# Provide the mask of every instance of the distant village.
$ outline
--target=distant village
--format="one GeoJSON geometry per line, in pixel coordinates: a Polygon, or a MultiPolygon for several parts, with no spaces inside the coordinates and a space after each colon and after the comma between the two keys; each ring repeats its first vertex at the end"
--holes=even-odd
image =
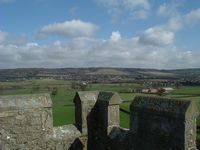
{"type": "Polygon", "coordinates": [[[172,91],[172,87],[178,88],[179,86],[183,85],[183,86],[187,85],[192,86],[200,86],[200,69],[192,70],[173,70],[169,71],[163,70],[141,69],[117,68],[112,69],[90,68],[64,68],[59,69],[31,68],[26,69],[10,69],[0,70],[0,81],[20,81],[29,80],[44,79],[67,80],[82,82],[89,83],[102,83],[106,84],[119,83],[134,83],[142,85],[142,88],[137,89],[138,92],[147,93],[155,93],[161,90],[161,88],[167,92],[172,91]],[[100,72],[99,70],[104,70],[104,72],[100,72]]]}

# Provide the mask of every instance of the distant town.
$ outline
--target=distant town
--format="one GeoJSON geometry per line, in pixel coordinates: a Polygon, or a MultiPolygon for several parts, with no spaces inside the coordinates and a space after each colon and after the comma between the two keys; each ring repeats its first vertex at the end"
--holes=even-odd
{"type": "Polygon", "coordinates": [[[177,86],[182,85],[190,85],[194,86],[196,85],[200,85],[200,69],[189,69],[167,70],[148,69],[132,68],[63,68],[57,69],[37,68],[27,68],[23,69],[0,69],[0,81],[18,81],[38,79],[46,79],[67,80],[82,81],[92,83],[131,83],[138,83],[147,85],[151,85],[151,87],[156,87],[154,86],[161,85],[167,87],[173,85],[177,86]]]}

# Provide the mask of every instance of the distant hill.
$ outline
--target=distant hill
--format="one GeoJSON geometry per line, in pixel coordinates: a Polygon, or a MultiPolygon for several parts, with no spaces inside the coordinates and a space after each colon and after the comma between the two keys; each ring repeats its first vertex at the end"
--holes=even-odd
{"type": "Polygon", "coordinates": [[[165,70],[152,69],[132,68],[57,68],[53,69],[43,68],[27,68],[23,69],[1,69],[0,72],[0,81],[13,80],[25,80],[30,79],[51,78],[56,79],[77,80],[98,81],[107,81],[105,80],[114,81],[125,81],[137,79],[185,79],[200,80],[200,69],[187,69],[165,70]]]}
{"type": "Polygon", "coordinates": [[[128,75],[129,73],[128,72],[117,69],[111,68],[100,68],[98,69],[93,72],[88,73],[88,74],[93,75],[128,75]]]}

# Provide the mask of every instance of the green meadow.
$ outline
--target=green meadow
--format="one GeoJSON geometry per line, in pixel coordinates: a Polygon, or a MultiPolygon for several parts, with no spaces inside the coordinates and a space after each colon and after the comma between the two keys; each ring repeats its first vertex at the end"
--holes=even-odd
{"type": "MultiPolygon", "coordinates": [[[[56,80],[44,79],[42,80],[21,81],[5,82],[0,82],[0,95],[14,95],[23,94],[46,93],[50,93],[53,103],[53,116],[54,126],[58,126],[66,124],[70,124],[75,122],[74,113],[74,106],[73,99],[75,95],[76,91],[79,91],[79,89],[71,89],[71,81],[63,80],[56,80]],[[53,89],[56,89],[56,94],[52,95],[53,89]]],[[[120,108],[125,110],[129,112],[129,107],[131,102],[135,96],[140,95],[145,95],[147,94],[133,93],[130,90],[140,86],[141,85],[129,83],[121,83],[119,84],[92,84],[88,86],[85,90],[90,91],[88,90],[110,91],[119,93],[121,97],[124,102],[120,106],[120,108]]],[[[186,86],[188,87],[181,87],[177,89],[171,93],[163,96],[168,97],[186,99],[194,100],[200,110],[200,86],[192,87],[186,86]]],[[[122,127],[129,128],[129,114],[124,112],[120,111],[120,121],[122,127]]],[[[197,121],[198,125],[200,125],[200,116],[197,121]]],[[[198,137],[200,140],[200,133],[198,137]]],[[[156,96],[155,94],[150,96],[156,96]]]]}

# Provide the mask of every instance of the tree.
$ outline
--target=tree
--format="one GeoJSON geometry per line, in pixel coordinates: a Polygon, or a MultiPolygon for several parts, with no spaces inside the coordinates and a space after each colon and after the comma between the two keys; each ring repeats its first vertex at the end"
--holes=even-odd
{"type": "Polygon", "coordinates": [[[87,87],[88,84],[86,82],[82,82],[81,84],[80,82],[80,89],[83,91],[85,91],[87,87]]]}
{"type": "Polygon", "coordinates": [[[72,80],[70,85],[71,89],[77,89],[78,87],[77,82],[73,81],[72,80]]]}
{"type": "Polygon", "coordinates": [[[58,91],[57,87],[54,87],[51,93],[52,97],[53,96],[57,95],[58,91]]]}
{"type": "Polygon", "coordinates": [[[179,89],[180,88],[180,84],[177,80],[175,83],[175,88],[179,89]]]}
{"type": "Polygon", "coordinates": [[[161,88],[158,89],[158,94],[159,96],[163,96],[163,95],[165,91],[165,89],[161,88]]]}

